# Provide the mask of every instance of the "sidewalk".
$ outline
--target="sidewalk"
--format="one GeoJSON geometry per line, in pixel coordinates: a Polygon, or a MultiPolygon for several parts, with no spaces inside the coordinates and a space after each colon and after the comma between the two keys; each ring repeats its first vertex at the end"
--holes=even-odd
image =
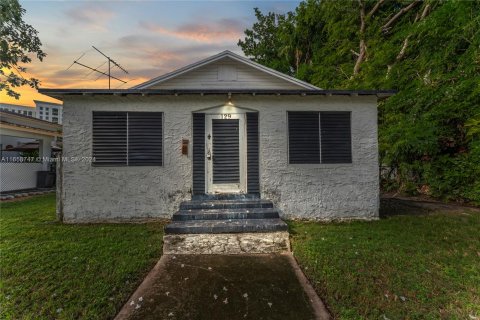
{"type": "Polygon", "coordinates": [[[329,319],[327,311],[299,270],[290,254],[270,254],[268,255],[164,255],[118,314],[115,320],[132,319],[206,319],[210,320],[221,319],[296,319],[329,319]]]}

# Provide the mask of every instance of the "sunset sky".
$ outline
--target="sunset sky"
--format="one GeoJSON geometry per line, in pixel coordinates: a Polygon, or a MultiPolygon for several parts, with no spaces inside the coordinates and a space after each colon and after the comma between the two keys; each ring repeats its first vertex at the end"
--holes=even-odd
{"type": "MultiPolygon", "coordinates": [[[[119,63],[130,72],[127,76],[116,69],[112,69],[112,74],[129,82],[123,85],[119,82],[113,81],[112,88],[127,88],[187,64],[227,49],[242,54],[237,45],[238,39],[242,38],[244,29],[249,28],[255,21],[253,8],[258,7],[264,12],[273,11],[279,13],[284,13],[295,9],[300,1],[120,1],[19,1],[27,11],[24,17],[25,21],[37,29],[47,56],[43,62],[35,61],[27,66],[29,71],[26,76],[40,79],[42,88],[108,88],[108,80],[77,65],[68,68],[74,60],[85,53],[79,62],[107,71],[105,58],[92,49],[93,44],[119,63]]],[[[19,101],[8,97],[4,93],[0,93],[0,102],[34,106],[33,99],[57,102],[49,97],[38,94],[36,90],[25,87],[19,90],[22,95],[19,101]]]]}

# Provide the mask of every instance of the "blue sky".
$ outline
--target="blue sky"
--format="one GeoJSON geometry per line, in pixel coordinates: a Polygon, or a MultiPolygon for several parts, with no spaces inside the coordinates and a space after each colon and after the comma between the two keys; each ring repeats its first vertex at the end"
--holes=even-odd
{"type": "MultiPolygon", "coordinates": [[[[100,78],[79,66],[75,65],[66,70],[75,59],[85,53],[79,62],[96,67],[106,60],[90,47],[94,45],[117,61],[131,73],[125,76],[115,69],[114,75],[130,81],[124,87],[129,87],[187,64],[227,49],[242,54],[237,45],[238,39],[242,38],[244,29],[250,27],[255,21],[253,8],[258,7],[264,12],[270,11],[284,13],[295,9],[300,1],[19,1],[26,10],[25,21],[37,29],[45,51],[48,55],[43,63],[36,61],[28,66],[29,76],[35,76],[42,81],[41,87],[60,88],[107,88],[108,82],[104,76],[100,78]]],[[[33,105],[33,99],[50,100],[26,88],[22,88],[23,96],[20,101],[7,101],[11,103],[33,105]]],[[[112,89],[122,84],[114,81],[112,89]]],[[[99,68],[106,71],[106,64],[99,68]]]]}

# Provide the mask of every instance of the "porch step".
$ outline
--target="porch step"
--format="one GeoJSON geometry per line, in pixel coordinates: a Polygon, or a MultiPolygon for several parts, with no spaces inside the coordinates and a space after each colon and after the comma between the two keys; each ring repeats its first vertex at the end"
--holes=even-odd
{"type": "Polygon", "coordinates": [[[221,194],[219,195],[206,195],[196,196],[190,201],[181,202],[179,210],[172,216],[172,222],[165,226],[164,243],[164,253],[175,254],[232,254],[255,253],[274,253],[288,251],[290,247],[289,242],[288,227],[286,223],[280,219],[278,210],[273,205],[271,201],[261,199],[255,195],[229,194],[221,194]]]}
{"type": "Polygon", "coordinates": [[[204,201],[221,200],[245,200],[249,199],[254,200],[259,200],[260,198],[259,194],[250,194],[228,193],[220,193],[218,194],[206,194],[194,195],[192,196],[192,200],[204,201]]]}
{"type": "Polygon", "coordinates": [[[240,219],[218,220],[199,220],[177,221],[173,221],[165,227],[165,234],[209,234],[232,233],[245,233],[268,232],[287,231],[288,228],[285,222],[278,218],[272,219],[240,219]]]}
{"type": "Polygon", "coordinates": [[[199,200],[185,201],[180,204],[180,211],[186,210],[219,209],[232,209],[255,208],[273,208],[273,203],[267,200],[249,199],[243,200],[215,200],[207,201],[199,200]]]}
{"type": "Polygon", "coordinates": [[[242,208],[240,209],[205,209],[185,210],[179,211],[174,214],[172,218],[173,221],[202,220],[218,220],[241,219],[270,219],[279,218],[279,214],[276,208],[242,208]]]}

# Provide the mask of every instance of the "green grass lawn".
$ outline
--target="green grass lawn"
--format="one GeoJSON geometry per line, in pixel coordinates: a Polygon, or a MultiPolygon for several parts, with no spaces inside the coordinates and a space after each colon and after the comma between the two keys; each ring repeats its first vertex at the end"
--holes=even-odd
{"type": "Polygon", "coordinates": [[[55,222],[55,195],[35,197],[21,201],[1,204],[0,225],[0,319],[112,319],[118,311],[161,255],[163,228],[162,223],[133,224],[65,225],[55,222]]]}
{"type": "Polygon", "coordinates": [[[292,235],[292,248],[299,263],[336,318],[343,319],[480,319],[480,213],[469,212],[464,214],[444,214],[440,213],[424,216],[398,216],[371,222],[334,223],[328,224],[297,222],[289,222],[292,235]]]}

